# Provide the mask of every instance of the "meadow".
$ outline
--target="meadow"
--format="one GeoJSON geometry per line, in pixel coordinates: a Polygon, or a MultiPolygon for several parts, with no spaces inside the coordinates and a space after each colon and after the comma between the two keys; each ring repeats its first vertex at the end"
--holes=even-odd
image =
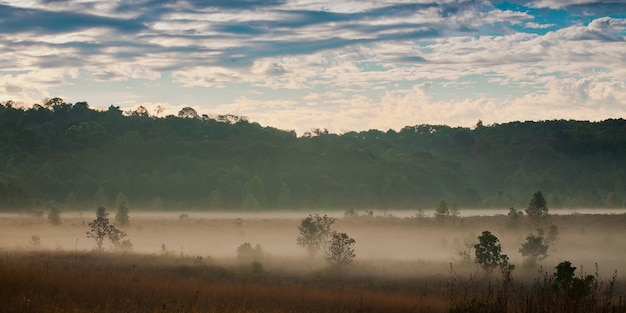
{"type": "Polygon", "coordinates": [[[130,224],[122,228],[132,243],[132,249],[115,249],[106,242],[104,251],[96,251],[94,239],[87,238],[88,223],[96,216],[90,212],[63,213],[60,225],[51,225],[46,218],[29,215],[1,215],[0,220],[0,306],[3,312],[562,312],[626,312],[625,298],[626,214],[581,214],[551,215],[546,223],[558,225],[558,240],[551,244],[546,258],[534,266],[524,265],[519,250],[524,239],[536,226],[523,219],[513,222],[507,215],[485,216],[466,216],[439,222],[429,217],[364,216],[339,218],[332,228],[347,233],[356,240],[355,265],[340,269],[329,267],[322,255],[312,258],[296,242],[298,223],[308,214],[225,214],[217,216],[194,212],[170,214],[130,213],[130,224]],[[504,252],[516,267],[509,278],[496,271],[487,274],[466,255],[482,230],[489,230],[499,238],[504,252]],[[594,280],[585,295],[567,293],[554,289],[555,266],[566,259],[577,268],[576,277],[593,276],[594,280]],[[237,249],[244,243],[261,246],[263,253],[255,263],[237,257],[237,249]]]}

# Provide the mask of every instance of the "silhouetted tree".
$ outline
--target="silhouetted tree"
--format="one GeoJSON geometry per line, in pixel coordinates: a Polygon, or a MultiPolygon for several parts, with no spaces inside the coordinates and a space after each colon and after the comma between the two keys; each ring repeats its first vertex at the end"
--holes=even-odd
{"type": "Polygon", "coordinates": [[[345,233],[334,232],[330,238],[330,242],[327,248],[326,255],[327,258],[330,263],[337,267],[342,267],[346,266],[351,265],[353,261],[356,256],[354,248],[356,241],[345,233]]]}
{"type": "Polygon", "coordinates": [[[183,118],[188,118],[199,119],[199,116],[195,109],[194,109],[190,107],[183,107],[178,113],[178,117],[183,118]]]}
{"type": "MultiPolygon", "coordinates": [[[[90,229],[87,233],[87,238],[93,238],[96,242],[99,251],[101,251],[103,242],[105,238],[109,238],[114,245],[114,246],[119,247],[122,242],[121,241],[126,235],[123,231],[119,230],[109,223],[108,214],[103,206],[97,209],[96,217],[93,221],[88,224],[90,229]]],[[[128,241],[127,244],[131,244],[128,241]]]]}
{"type": "Polygon", "coordinates": [[[329,239],[332,235],[331,227],[336,219],[326,216],[328,215],[321,216],[317,213],[309,215],[307,218],[303,219],[298,227],[300,234],[297,238],[297,244],[305,248],[311,257],[314,257],[320,249],[325,248],[329,239]]]}
{"type": "Polygon", "coordinates": [[[546,201],[541,191],[536,191],[533,195],[532,199],[530,201],[526,210],[527,215],[535,224],[539,224],[548,214],[548,209],[546,201]]]}
{"type": "Polygon", "coordinates": [[[578,301],[590,294],[595,278],[593,275],[588,275],[584,277],[575,277],[575,273],[576,267],[572,267],[570,261],[563,261],[556,266],[557,272],[553,274],[554,278],[553,284],[553,288],[562,295],[574,301],[578,301]]]}
{"type": "Polygon", "coordinates": [[[475,255],[475,261],[486,271],[490,273],[504,261],[508,262],[508,256],[502,254],[502,249],[498,238],[489,231],[483,231],[481,235],[478,238],[478,243],[474,245],[475,255]]]}
{"type": "Polygon", "coordinates": [[[450,214],[447,203],[445,200],[440,200],[439,204],[438,205],[434,214],[436,220],[440,222],[442,222],[445,218],[449,216],[450,214]]]}

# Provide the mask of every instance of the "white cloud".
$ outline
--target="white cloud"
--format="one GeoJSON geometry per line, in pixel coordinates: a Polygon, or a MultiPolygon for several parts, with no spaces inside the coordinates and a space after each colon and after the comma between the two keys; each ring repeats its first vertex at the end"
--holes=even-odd
{"type": "Polygon", "coordinates": [[[64,84],[66,77],[76,77],[78,73],[74,70],[46,69],[34,70],[19,74],[0,74],[0,101],[12,100],[27,103],[40,103],[43,98],[54,96],[64,96],[62,95],[50,95],[49,89],[56,86],[64,84]]]}
{"type": "Polygon", "coordinates": [[[226,83],[232,83],[230,82],[240,81],[241,74],[234,70],[223,67],[197,67],[186,70],[174,71],[172,74],[173,81],[187,87],[193,87],[197,86],[202,87],[218,87],[222,86],[226,83]]]}
{"type": "Polygon", "coordinates": [[[525,29],[526,28],[535,29],[543,29],[550,28],[556,26],[556,24],[541,24],[534,22],[528,22],[524,24],[525,29]]]}

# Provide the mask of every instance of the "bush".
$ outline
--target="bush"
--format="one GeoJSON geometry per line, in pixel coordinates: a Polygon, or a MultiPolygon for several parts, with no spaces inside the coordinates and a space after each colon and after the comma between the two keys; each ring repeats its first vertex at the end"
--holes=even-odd
{"type": "Polygon", "coordinates": [[[327,258],[329,262],[337,267],[342,267],[346,266],[351,265],[356,255],[354,248],[355,240],[347,235],[346,233],[339,233],[335,232],[332,236],[327,252],[327,258]]]}
{"type": "Polygon", "coordinates": [[[262,260],[265,254],[263,250],[261,245],[257,244],[253,249],[251,244],[246,242],[240,245],[237,250],[237,257],[240,261],[245,263],[258,261],[262,260]]]}

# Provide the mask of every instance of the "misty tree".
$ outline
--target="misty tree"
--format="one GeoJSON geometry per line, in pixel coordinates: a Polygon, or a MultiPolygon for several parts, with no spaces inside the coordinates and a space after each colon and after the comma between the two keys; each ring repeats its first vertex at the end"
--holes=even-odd
{"type": "Polygon", "coordinates": [[[526,210],[527,215],[535,224],[539,224],[548,214],[548,209],[546,201],[541,191],[536,191],[533,195],[532,199],[530,201],[526,210]]]}
{"type": "Polygon", "coordinates": [[[519,251],[524,258],[524,265],[531,267],[535,266],[537,261],[545,259],[547,256],[548,245],[544,243],[544,238],[541,236],[536,236],[530,233],[526,238],[526,242],[522,243],[522,245],[519,251]]]}
{"type": "Polygon", "coordinates": [[[300,233],[297,239],[297,244],[305,248],[311,257],[315,256],[319,250],[326,247],[328,241],[332,235],[331,225],[337,220],[326,215],[322,216],[316,213],[314,213],[303,219],[298,227],[300,233]]]}
{"type": "Polygon", "coordinates": [[[345,233],[333,232],[328,246],[326,252],[326,256],[328,261],[332,264],[337,267],[344,267],[352,264],[353,261],[356,256],[354,248],[356,241],[345,233]]]}
{"type": "Polygon", "coordinates": [[[113,243],[116,248],[122,247],[126,247],[130,246],[130,241],[126,241],[122,242],[122,239],[127,235],[122,231],[117,229],[114,225],[110,224],[109,220],[108,215],[104,207],[99,207],[96,213],[96,217],[93,221],[88,223],[90,229],[87,233],[87,237],[95,240],[99,251],[101,251],[103,243],[105,238],[107,238],[113,243]]]}
{"type": "Polygon", "coordinates": [[[523,211],[515,209],[516,208],[510,207],[507,215],[510,219],[512,225],[517,225],[520,219],[524,215],[523,211]]]}
{"type": "Polygon", "coordinates": [[[116,221],[121,225],[119,226],[125,226],[129,224],[129,210],[126,202],[122,202],[118,204],[118,207],[117,212],[115,217],[116,221]]]}
{"type": "Polygon", "coordinates": [[[115,217],[116,221],[121,225],[119,226],[125,226],[129,224],[129,209],[127,203],[128,201],[126,197],[123,193],[118,193],[117,198],[117,205],[118,203],[117,212],[115,217]]]}
{"type": "Polygon", "coordinates": [[[49,206],[48,217],[48,221],[53,225],[58,225],[61,223],[60,216],[60,210],[57,206],[56,204],[50,204],[49,206]]]}
{"type": "Polygon", "coordinates": [[[544,237],[544,241],[549,245],[555,242],[559,239],[559,231],[557,225],[553,224],[552,224],[548,227],[548,231],[544,231],[543,229],[539,228],[537,230],[540,236],[544,237]]]}
{"type": "Polygon", "coordinates": [[[510,267],[508,263],[508,256],[502,253],[502,248],[499,242],[499,239],[489,231],[483,231],[482,233],[478,238],[478,243],[474,245],[475,255],[475,261],[488,273],[492,272],[494,268],[500,266],[501,268],[505,266],[510,267]]]}
{"type": "Polygon", "coordinates": [[[450,215],[450,214],[447,203],[445,200],[441,200],[438,205],[435,211],[434,215],[436,220],[440,222],[442,222],[446,217],[450,215]]]}
{"type": "Polygon", "coordinates": [[[265,252],[260,244],[256,244],[254,249],[251,244],[247,242],[245,242],[238,247],[237,252],[237,256],[240,261],[247,262],[259,261],[265,256],[265,252]]]}

